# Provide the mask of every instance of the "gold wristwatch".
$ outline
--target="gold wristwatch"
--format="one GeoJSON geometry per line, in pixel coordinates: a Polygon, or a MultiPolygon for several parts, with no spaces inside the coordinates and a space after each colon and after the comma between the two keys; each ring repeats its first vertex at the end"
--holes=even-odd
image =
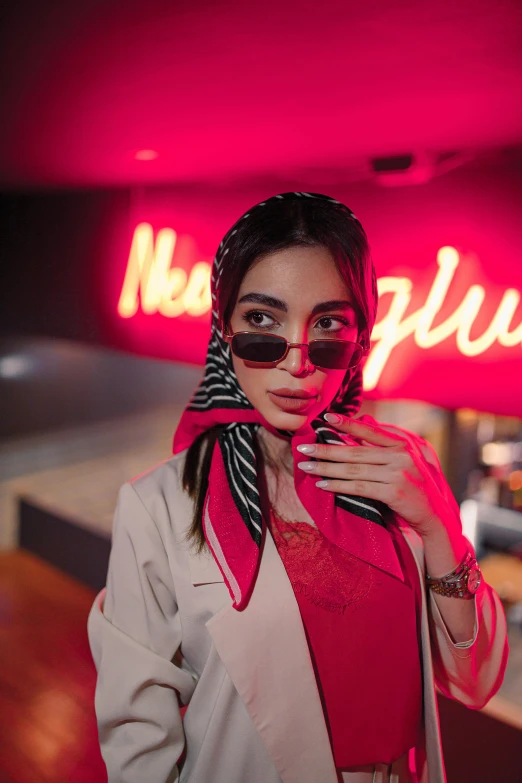
{"type": "Polygon", "coordinates": [[[460,598],[469,599],[473,598],[478,590],[482,580],[482,575],[477,560],[470,550],[468,551],[462,561],[451,573],[439,578],[433,578],[426,574],[426,583],[433,591],[441,595],[460,598]]]}

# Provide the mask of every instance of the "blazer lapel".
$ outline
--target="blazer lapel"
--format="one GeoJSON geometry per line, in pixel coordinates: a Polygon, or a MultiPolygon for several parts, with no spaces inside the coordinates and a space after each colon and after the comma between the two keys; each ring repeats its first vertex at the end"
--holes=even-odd
{"type": "MultiPolygon", "coordinates": [[[[265,527],[266,533],[262,549],[258,574],[248,605],[241,611],[235,610],[230,602],[205,623],[216,649],[270,755],[283,783],[336,783],[338,779],[318,688],[299,609],[293,590],[269,529],[265,527]]],[[[191,577],[193,584],[224,581],[211,553],[190,558],[191,577]]]]}
{"type": "Polygon", "coordinates": [[[209,549],[206,548],[196,555],[190,549],[189,554],[189,567],[191,578],[191,583],[195,585],[216,583],[220,582],[224,583],[223,577],[209,549]]]}
{"type": "MultiPolygon", "coordinates": [[[[338,780],[320,698],[301,617],[291,584],[270,532],[267,526],[257,579],[249,603],[243,611],[234,610],[227,590],[227,603],[206,624],[217,651],[272,759],[284,783],[334,783],[338,780]]],[[[424,579],[424,551],[421,538],[410,526],[398,520],[403,534],[417,563],[422,593],[422,612],[421,629],[423,664],[426,767],[418,771],[420,783],[428,783],[446,783],[433,673],[427,601],[424,579]]],[[[188,555],[192,584],[225,583],[210,551],[204,551],[198,555],[188,555]]]]}

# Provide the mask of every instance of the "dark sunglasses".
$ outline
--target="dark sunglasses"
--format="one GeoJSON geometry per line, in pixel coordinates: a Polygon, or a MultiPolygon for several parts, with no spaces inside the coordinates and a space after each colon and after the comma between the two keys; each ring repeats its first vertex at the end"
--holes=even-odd
{"type": "Polygon", "coordinates": [[[237,357],[249,362],[271,366],[281,362],[287,355],[290,348],[295,347],[307,347],[309,358],[313,365],[327,369],[349,369],[357,366],[365,353],[363,346],[355,342],[338,339],[314,339],[307,343],[289,343],[287,339],[279,335],[243,331],[234,333],[225,332],[224,337],[231,345],[231,350],[237,357]]]}

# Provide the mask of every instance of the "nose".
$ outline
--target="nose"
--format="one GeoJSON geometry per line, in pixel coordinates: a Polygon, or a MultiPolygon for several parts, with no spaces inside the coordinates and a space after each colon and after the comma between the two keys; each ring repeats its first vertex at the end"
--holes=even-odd
{"type": "Polygon", "coordinates": [[[310,374],[315,371],[315,366],[310,362],[308,351],[308,344],[297,343],[299,344],[292,344],[293,347],[289,347],[287,355],[283,361],[279,363],[278,367],[284,369],[292,375],[296,377],[301,377],[310,374]]]}

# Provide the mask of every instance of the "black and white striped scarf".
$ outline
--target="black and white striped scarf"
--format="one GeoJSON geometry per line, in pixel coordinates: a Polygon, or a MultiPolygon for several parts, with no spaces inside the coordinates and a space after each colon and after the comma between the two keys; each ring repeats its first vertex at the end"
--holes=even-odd
{"type": "MultiPolygon", "coordinates": [[[[251,404],[239,384],[233,368],[229,343],[224,340],[218,310],[218,295],[221,272],[233,247],[239,223],[267,204],[265,200],[245,213],[226,234],[214,259],[211,278],[211,332],[203,377],[182,416],[175,434],[173,452],[177,453],[190,446],[198,435],[216,425],[222,425],[212,456],[207,495],[204,506],[203,527],[207,543],[223,575],[236,610],[244,608],[254,585],[263,533],[263,518],[258,487],[255,442],[257,430],[261,425],[291,441],[294,464],[303,457],[295,448],[301,443],[355,443],[329,425],[323,418],[325,412],[336,412],[350,416],[359,411],[362,395],[362,374],[360,369],[348,371],[337,395],[330,407],[308,425],[295,432],[274,429],[251,404]]],[[[324,492],[315,486],[316,478],[297,469],[294,473],[295,486],[299,497],[321,532],[334,543],[358,557],[402,579],[402,571],[387,527],[388,509],[384,504],[367,498],[324,492]]],[[[274,196],[271,200],[318,198],[331,203],[333,208],[345,210],[353,221],[358,218],[343,204],[320,194],[285,193],[274,196]]]]}

